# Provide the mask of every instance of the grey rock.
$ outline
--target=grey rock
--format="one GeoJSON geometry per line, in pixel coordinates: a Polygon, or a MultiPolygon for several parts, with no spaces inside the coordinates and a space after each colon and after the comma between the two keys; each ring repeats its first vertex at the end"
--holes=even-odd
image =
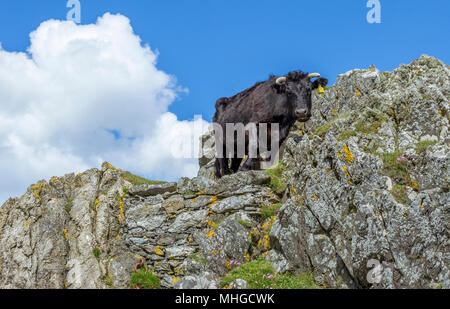
{"type": "Polygon", "coordinates": [[[185,212],[181,214],[176,218],[174,222],[168,230],[171,233],[176,233],[185,231],[190,228],[193,227],[199,226],[206,223],[208,214],[208,210],[198,210],[200,211],[189,212],[185,212]]]}
{"type": "Polygon", "coordinates": [[[236,279],[236,280],[231,283],[230,282],[229,288],[232,289],[246,289],[247,287],[247,282],[245,280],[241,279],[236,279]]]}
{"type": "Polygon", "coordinates": [[[163,183],[165,184],[146,185],[146,184],[142,185],[134,186],[129,190],[129,194],[133,195],[137,195],[142,197],[153,196],[166,193],[171,193],[176,191],[177,189],[177,184],[175,183],[163,183]]]}
{"type": "Polygon", "coordinates": [[[178,281],[175,285],[175,289],[217,289],[218,287],[216,282],[212,274],[206,272],[199,276],[187,276],[178,281]]]}
{"type": "Polygon", "coordinates": [[[173,214],[177,212],[179,210],[183,208],[184,208],[184,200],[182,196],[180,195],[177,195],[170,197],[163,202],[162,205],[165,209],[168,214],[173,214]]]}
{"type": "Polygon", "coordinates": [[[197,176],[206,177],[204,178],[214,179],[215,167],[214,168],[215,158],[215,142],[214,133],[211,127],[206,134],[200,137],[199,165],[199,170],[197,176]]]}
{"type": "Polygon", "coordinates": [[[195,252],[195,249],[191,247],[185,246],[179,246],[175,247],[168,247],[166,250],[166,254],[169,259],[172,258],[184,258],[190,255],[195,252]]]}
{"type": "MultiPolygon", "coordinates": [[[[108,288],[103,279],[107,275],[108,256],[126,252],[126,245],[115,237],[120,234],[120,198],[123,194],[123,188],[132,186],[120,178],[117,171],[105,163],[101,171],[93,169],[76,176],[72,174],[59,178],[53,177],[49,183],[42,181],[28,188],[26,194],[19,199],[10,199],[0,210],[0,288],[108,288]],[[102,243],[98,260],[93,254],[94,242],[102,243]]],[[[115,274],[122,276],[126,282],[126,275],[120,270],[116,269],[115,274]]],[[[123,286],[121,282],[117,282],[118,286],[123,286]]]]}
{"type": "Polygon", "coordinates": [[[197,241],[199,244],[201,249],[204,253],[206,261],[206,268],[213,273],[223,276],[227,271],[227,266],[226,261],[234,260],[244,262],[250,246],[251,242],[248,228],[240,223],[239,221],[246,221],[251,222],[251,219],[244,213],[235,213],[225,219],[215,231],[212,236],[208,237],[208,235],[197,235],[197,241]]]}

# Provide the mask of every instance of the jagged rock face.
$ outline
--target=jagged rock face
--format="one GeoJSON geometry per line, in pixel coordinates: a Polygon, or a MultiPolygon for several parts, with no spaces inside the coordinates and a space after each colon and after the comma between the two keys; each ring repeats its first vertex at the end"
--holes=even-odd
{"type": "Polygon", "coordinates": [[[26,194],[19,199],[10,199],[0,210],[0,288],[105,288],[108,277],[119,287],[125,287],[127,283],[123,278],[128,278],[136,260],[125,249],[124,243],[120,241],[121,215],[120,201],[124,188],[130,186],[120,178],[114,168],[105,164],[101,171],[93,169],[76,176],[72,174],[59,178],[53,177],[49,183],[42,181],[28,189],[26,194]],[[98,259],[93,253],[95,246],[101,250],[98,259]]]}
{"type": "Polygon", "coordinates": [[[232,260],[244,262],[253,256],[268,251],[269,247],[260,245],[258,251],[248,252],[252,247],[257,248],[258,237],[249,238],[250,230],[259,230],[266,221],[262,219],[259,210],[263,204],[280,201],[266,185],[271,179],[265,172],[252,172],[228,176],[217,182],[204,177],[184,178],[177,183],[133,186],[121,178],[121,172],[105,162],[100,170],[93,169],[76,176],[72,174],[59,178],[52,178],[49,183],[42,181],[30,187],[22,198],[9,200],[0,210],[0,288],[128,288],[134,268],[141,259],[161,280],[162,286],[166,288],[217,288],[219,276],[225,274],[229,266],[226,262],[232,260]]]}
{"type": "Polygon", "coordinates": [[[314,270],[317,282],[328,287],[425,288],[442,286],[450,289],[450,249],[449,244],[450,212],[449,180],[450,168],[448,129],[449,117],[450,73],[449,68],[435,58],[424,56],[409,65],[403,65],[391,73],[381,73],[374,68],[352,71],[340,76],[334,86],[314,98],[313,117],[300,132],[294,132],[287,142],[282,161],[286,169],[282,177],[288,185],[291,198],[284,204],[271,232],[271,242],[274,247],[269,257],[280,271],[297,271],[314,270]],[[368,280],[367,274],[374,268],[367,265],[370,260],[377,260],[381,264],[379,280],[368,280]]]}

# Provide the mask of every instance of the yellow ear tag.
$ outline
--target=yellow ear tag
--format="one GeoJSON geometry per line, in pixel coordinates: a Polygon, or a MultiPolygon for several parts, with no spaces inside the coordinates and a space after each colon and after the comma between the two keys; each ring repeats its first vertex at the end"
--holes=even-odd
{"type": "Polygon", "coordinates": [[[318,87],[317,93],[318,91],[318,94],[324,94],[325,92],[324,88],[320,85],[318,87]]]}

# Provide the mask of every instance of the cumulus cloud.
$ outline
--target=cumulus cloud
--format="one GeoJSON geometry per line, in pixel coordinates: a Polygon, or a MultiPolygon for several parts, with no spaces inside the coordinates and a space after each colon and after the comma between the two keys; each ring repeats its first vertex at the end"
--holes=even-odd
{"type": "Polygon", "coordinates": [[[98,166],[103,161],[108,161],[120,168],[127,169],[145,176],[167,180],[172,180],[181,176],[193,176],[197,169],[197,160],[193,157],[198,148],[198,138],[206,129],[208,124],[200,118],[189,121],[181,121],[167,109],[183,89],[177,86],[175,78],[157,68],[157,54],[147,45],[143,45],[140,39],[133,31],[129,19],[121,15],[104,14],[95,24],[77,25],[70,21],[49,20],[43,23],[30,35],[31,43],[27,53],[5,51],[0,47],[0,171],[0,203],[9,197],[22,194],[28,185],[41,179],[98,166]],[[182,143],[192,145],[191,156],[179,156],[182,143]]]}

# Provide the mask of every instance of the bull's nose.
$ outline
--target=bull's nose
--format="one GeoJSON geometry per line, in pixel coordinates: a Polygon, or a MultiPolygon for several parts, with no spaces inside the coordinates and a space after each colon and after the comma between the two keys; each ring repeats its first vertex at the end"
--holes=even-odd
{"type": "Polygon", "coordinates": [[[297,118],[308,118],[308,113],[306,109],[298,109],[297,108],[296,113],[297,118]]]}

